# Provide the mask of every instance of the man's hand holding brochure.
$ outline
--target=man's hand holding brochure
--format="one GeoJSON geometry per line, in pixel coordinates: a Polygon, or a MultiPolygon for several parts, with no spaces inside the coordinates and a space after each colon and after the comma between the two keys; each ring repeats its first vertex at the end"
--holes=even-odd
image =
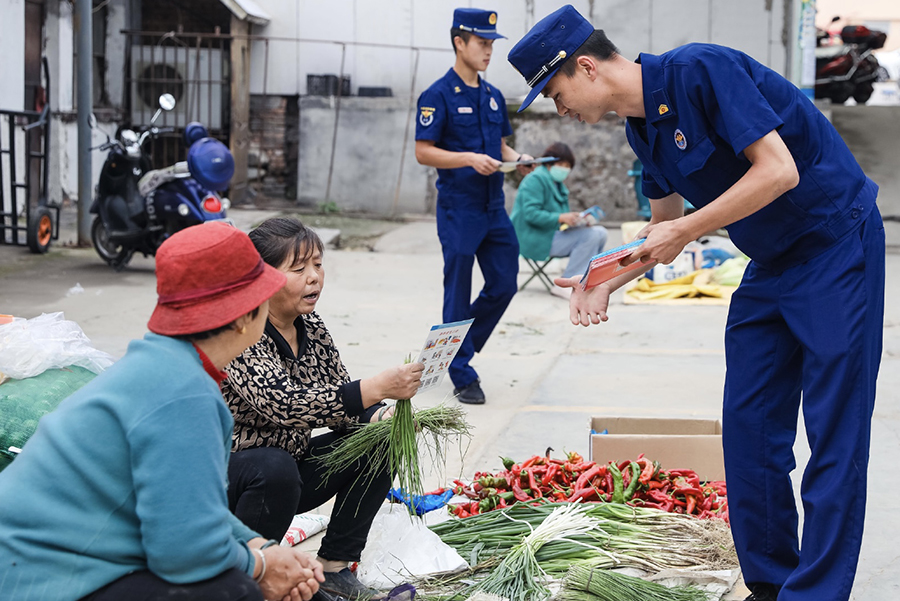
{"type": "Polygon", "coordinates": [[[627,281],[639,275],[634,271],[643,268],[641,274],[654,266],[655,262],[645,263],[639,260],[629,260],[636,256],[640,256],[640,247],[646,238],[641,238],[629,243],[603,252],[592,259],[585,274],[580,278],[576,276],[571,278],[558,278],[554,281],[558,286],[574,288],[570,301],[570,318],[573,324],[586,326],[608,321],[607,311],[611,292],[627,281]],[[611,286],[610,281],[616,279],[615,286],[611,286]]]}

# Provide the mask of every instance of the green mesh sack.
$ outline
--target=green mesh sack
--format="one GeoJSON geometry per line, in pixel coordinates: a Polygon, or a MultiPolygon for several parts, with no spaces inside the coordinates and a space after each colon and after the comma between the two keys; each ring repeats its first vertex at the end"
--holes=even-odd
{"type": "Polygon", "coordinates": [[[9,380],[0,385],[0,472],[9,464],[17,454],[8,450],[11,447],[21,448],[35,431],[40,418],[57,407],[60,402],[94,378],[96,374],[81,367],[71,366],[63,369],[49,369],[37,376],[19,380],[9,380]]]}

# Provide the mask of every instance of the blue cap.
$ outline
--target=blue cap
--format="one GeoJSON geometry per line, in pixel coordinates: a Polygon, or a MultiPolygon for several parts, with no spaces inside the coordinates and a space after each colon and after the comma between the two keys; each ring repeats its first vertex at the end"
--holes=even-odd
{"type": "Polygon", "coordinates": [[[453,27],[473,34],[479,37],[487,39],[496,39],[501,38],[506,39],[506,37],[498,34],[496,30],[497,16],[496,12],[479,9],[469,8],[459,8],[454,11],[453,20],[453,27]]]}
{"type": "Polygon", "coordinates": [[[594,26],[571,5],[567,5],[552,13],[540,21],[513,47],[508,56],[509,61],[525,79],[531,90],[518,110],[520,112],[529,106],[558,70],[567,57],[571,56],[590,36],[594,31],[594,26]]]}

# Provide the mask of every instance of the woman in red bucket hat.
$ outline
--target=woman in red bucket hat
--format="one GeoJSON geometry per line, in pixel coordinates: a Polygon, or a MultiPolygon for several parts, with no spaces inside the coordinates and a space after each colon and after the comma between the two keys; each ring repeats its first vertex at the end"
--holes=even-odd
{"type": "Polygon", "coordinates": [[[242,524],[228,509],[226,482],[233,420],[220,392],[224,366],[259,339],[265,325],[269,298],[285,284],[285,276],[263,262],[246,233],[219,222],[186,228],[163,243],[156,256],[158,301],[144,338],[131,343],[124,357],[45,416],[17,459],[0,476],[0,599],[109,601],[125,599],[214,600],[311,599],[323,578],[321,565],[307,555],[266,540],[242,524]]]}

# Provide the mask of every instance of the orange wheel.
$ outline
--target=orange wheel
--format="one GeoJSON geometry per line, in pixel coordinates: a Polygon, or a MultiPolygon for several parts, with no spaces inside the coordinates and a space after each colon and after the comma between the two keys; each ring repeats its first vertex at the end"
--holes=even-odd
{"type": "Polygon", "coordinates": [[[53,228],[53,223],[50,211],[46,206],[37,206],[30,217],[27,233],[28,246],[32,252],[40,254],[46,253],[52,240],[53,228]]]}

